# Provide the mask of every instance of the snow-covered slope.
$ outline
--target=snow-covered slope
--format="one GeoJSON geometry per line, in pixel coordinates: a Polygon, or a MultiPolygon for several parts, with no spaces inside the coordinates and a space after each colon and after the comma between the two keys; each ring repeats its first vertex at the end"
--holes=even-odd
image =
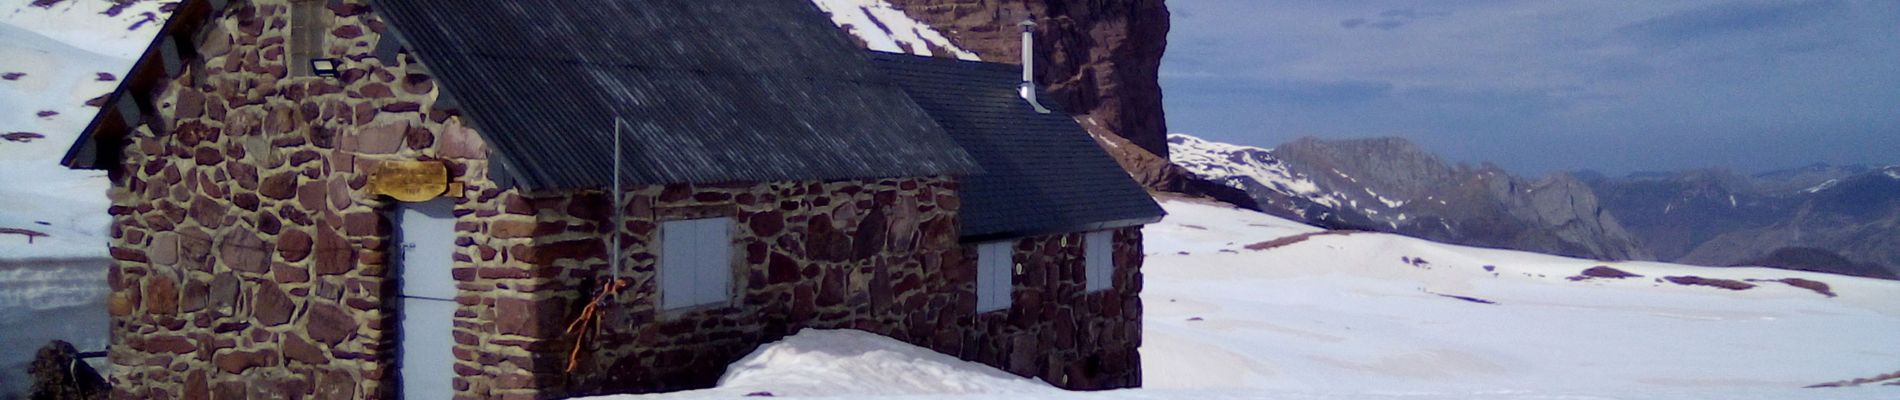
{"type": "Polygon", "coordinates": [[[38,7],[22,0],[0,8],[0,350],[0,399],[27,389],[26,367],[36,349],[52,340],[67,340],[86,352],[105,348],[107,323],[103,303],[106,287],[107,182],[103,172],[68,170],[57,163],[97,109],[83,104],[113,89],[158,28],[163,5],[156,1],[140,1],[116,8],[113,1],[69,0],[38,7]]]}
{"type": "Polygon", "coordinates": [[[1803,386],[1900,370],[1900,345],[1891,333],[1900,330],[1900,282],[1758,268],[1710,268],[1646,262],[1606,263],[1521,252],[1453,246],[1388,234],[1322,235],[1267,250],[1248,250],[1263,230],[1300,230],[1301,225],[1287,221],[1229,223],[1224,221],[1260,217],[1249,212],[1170,201],[1170,218],[1149,228],[1144,300],[1147,322],[1144,374],[1150,387],[1239,387],[1302,392],[1491,393],[1498,392],[1601,395],[1613,398],[1849,398],[1861,392],[1800,390],[1803,386]],[[1694,281],[1686,277],[1727,280],[1753,287],[1740,291],[1673,283],[1694,281]],[[1600,265],[1642,277],[1573,279],[1600,265]],[[1834,297],[1782,282],[1789,277],[1822,283],[1834,297]]]}
{"type": "Polygon", "coordinates": [[[1605,263],[1522,252],[1453,246],[1388,234],[1332,232],[1254,212],[1192,202],[1169,201],[1167,219],[1148,228],[1144,291],[1145,329],[1143,355],[1146,388],[1094,393],[1065,392],[859,332],[807,332],[765,347],[730,369],[719,389],[623,398],[736,398],[750,393],[837,399],[900,394],[906,398],[1003,399],[1694,399],[1888,399],[1900,396],[1900,387],[1804,389],[1808,385],[1900,372],[1900,282],[1758,268],[1708,268],[1649,262],[1605,263]],[[1747,285],[1742,291],[1677,282],[1747,285]],[[1617,271],[1641,277],[1610,278],[1617,271]]]}
{"type": "MultiPolygon", "coordinates": [[[[1177,133],[1168,135],[1171,161],[1202,177],[1244,190],[1267,189],[1291,199],[1302,199],[1327,207],[1336,209],[1347,203],[1339,194],[1326,191],[1306,176],[1292,171],[1274,155],[1271,149],[1207,141],[1190,135],[1177,133]]],[[[1294,210],[1296,215],[1307,217],[1306,210],[1294,210]]]]}
{"type": "Polygon", "coordinates": [[[864,41],[867,48],[876,51],[932,56],[944,51],[958,59],[969,60],[979,60],[978,55],[960,48],[940,32],[927,25],[913,19],[884,0],[811,0],[822,10],[830,15],[834,23],[857,38],[864,41]]]}
{"type": "Polygon", "coordinates": [[[0,117],[0,151],[0,227],[33,232],[0,233],[0,259],[101,257],[105,254],[104,235],[107,223],[104,173],[68,170],[57,164],[97,109],[83,104],[111,90],[159,27],[160,2],[134,2],[122,8],[105,1],[64,1],[38,7],[23,1],[8,8],[0,8],[0,79],[0,117]]]}

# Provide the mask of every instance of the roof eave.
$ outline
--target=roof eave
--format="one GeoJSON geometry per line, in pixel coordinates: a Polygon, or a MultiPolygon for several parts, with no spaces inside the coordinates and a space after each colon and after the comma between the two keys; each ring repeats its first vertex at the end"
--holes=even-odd
{"type": "Polygon", "coordinates": [[[1019,230],[966,235],[960,237],[959,242],[966,244],[1018,239],[1040,236],[1107,230],[1147,225],[1159,222],[1165,217],[1165,212],[1157,215],[1063,226],[1031,230],[1019,230]]]}
{"type": "Polygon", "coordinates": [[[180,31],[195,30],[213,13],[220,10],[229,4],[229,0],[185,0],[167,19],[165,23],[153,37],[148,45],[117,85],[107,96],[99,112],[95,113],[77,139],[61,159],[60,164],[71,169],[98,169],[96,152],[104,150],[97,144],[99,130],[109,116],[120,116],[118,105],[128,91],[148,77],[151,73],[152,64],[161,57],[161,47],[166,40],[173,40],[180,31]],[[89,149],[95,152],[92,159],[86,159],[87,155],[82,153],[89,149]]]}

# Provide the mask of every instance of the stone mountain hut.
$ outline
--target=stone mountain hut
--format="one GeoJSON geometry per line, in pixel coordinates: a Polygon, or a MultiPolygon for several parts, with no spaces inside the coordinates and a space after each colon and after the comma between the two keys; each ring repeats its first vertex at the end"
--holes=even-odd
{"type": "Polygon", "coordinates": [[[111,176],[110,375],[114,398],[546,398],[704,388],[714,384],[726,366],[761,345],[806,328],[865,330],[1076,390],[1139,386],[1141,226],[1161,218],[1161,209],[1058,104],[1034,104],[1038,90],[1016,78],[1019,66],[865,52],[806,0],[184,0],[63,161],[72,168],[107,170],[111,176]]]}

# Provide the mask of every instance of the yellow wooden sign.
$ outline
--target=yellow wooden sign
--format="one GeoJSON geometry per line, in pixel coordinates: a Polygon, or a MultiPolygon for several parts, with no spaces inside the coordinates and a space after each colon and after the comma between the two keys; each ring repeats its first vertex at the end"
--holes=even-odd
{"type": "Polygon", "coordinates": [[[368,189],[371,194],[388,196],[397,200],[407,202],[417,202],[428,201],[444,194],[459,195],[456,190],[462,185],[450,183],[446,165],[440,161],[388,161],[379,163],[368,179],[368,189]]]}

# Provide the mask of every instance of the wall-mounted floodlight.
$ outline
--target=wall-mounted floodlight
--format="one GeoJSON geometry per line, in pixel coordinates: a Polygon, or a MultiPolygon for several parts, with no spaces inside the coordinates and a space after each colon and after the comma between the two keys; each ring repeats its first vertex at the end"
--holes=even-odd
{"type": "Polygon", "coordinates": [[[325,77],[338,77],[341,63],[340,60],[332,58],[316,58],[310,60],[311,71],[313,75],[325,77]]]}

